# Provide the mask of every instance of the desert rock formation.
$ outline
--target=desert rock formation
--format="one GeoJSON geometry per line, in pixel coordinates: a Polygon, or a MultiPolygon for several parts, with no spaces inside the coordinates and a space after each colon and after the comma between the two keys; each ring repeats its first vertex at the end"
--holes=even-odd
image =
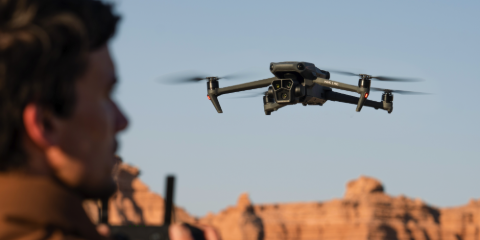
{"type": "MultiPolygon", "coordinates": [[[[439,239],[440,235],[439,220],[439,212],[418,200],[413,200],[403,197],[390,197],[384,193],[382,184],[373,178],[361,177],[359,179],[348,183],[344,199],[337,199],[325,202],[270,204],[249,205],[251,209],[250,212],[263,227],[257,230],[257,235],[253,233],[254,229],[243,228],[243,232],[249,232],[249,235],[258,236],[262,236],[266,239],[366,239],[376,240],[381,239],[423,239],[428,240],[439,239]]],[[[229,231],[234,225],[241,228],[237,217],[244,207],[240,204],[246,196],[242,195],[237,206],[228,208],[218,214],[205,217],[199,221],[213,225],[219,229],[225,239],[254,239],[244,237],[244,235],[229,231]]]]}
{"type": "MultiPolygon", "coordinates": [[[[381,182],[373,178],[363,176],[359,178],[348,182],[344,198],[321,202],[281,203],[277,204],[253,204],[246,192],[240,195],[236,205],[228,207],[216,214],[211,213],[199,219],[194,218],[181,208],[176,208],[176,219],[186,222],[212,225],[218,229],[224,240],[271,240],[275,239],[284,240],[304,240],[311,239],[342,240],[480,240],[480,201],[471,200],[468,205],[451,208],[437,208],[429,205],[418,199],[413,199],[403,196],[391,196],[385,193],[381,182]]],[[[163,200],[160,195],[150,192],[147,186],[138,179],[138,169],[122,164],[118,175],[119,191],[110,201],[109,211],[110,223],[114,225],[138,224],[153,225],[160,225],[163,214],[163,200]]],[[[95,204],[90,203],[85,205],[93,220],[99,214],[95,204]]]]}
{"type": "MultiPolygon", "coordinates": [[[[158,194],[150,191],[148,187],[138,177],[140,172],[138,168],[123,163],[119,165],[116,176],[118,187],[118,192],[109,200],[108,215],[110,225],[162,225],[164,213],[164,199],[158,194]]],[[[99,209],[97,203],[92,201],[86,201],[83,206],[94,223],[98,222],[99,209]]],[[[194,223],[196,219],[191,216],[183,209],[176,206],[175,209],[174,219],[181,222],[194,223]]]]}
{"type": "Polygon", "coordinates": [[[449,208],[445,208],[440,210],[440,221],[442,228],[441,230],[442,240],[476,240],[480,239],[480,200],[476,201],[472,199],[467,205],[458,207],[449,208]]]}
{"type": "Polygon", "coordinates": [[[264,227],[262,219],[256,214],[255,209],[250,200],[248,194],[244,193],[239,198],[236,206],[228,208],[216,215],[210,214],[200,220],[200,223],[208,225],[215,226],[224,240],[231,239],[239,239],[260,240],[264,239],[264,227]]]}
{"type": "Polygon", "coordinates": [[[454,208],[441,209],[430,206],[419,199],[411,199],[404,196],[393,197],[386,194],[383,185],[376,179],[363,176],[358,179],[348,182],[344,199],[335,199],[331,201],[275,204],[262,204],[254,205],[244,200],[249,198],[243,193],[236,206],[228,208],[215,215],[210,215],[200,219],[200,222],[210,224],[218,228],[225,240],[246,239],[261,239],[257,236],[262,236],[267,240],[273,239],[292,240],[296,239],[301,240],[313,239],[340,240],[404,240],[479,240],[480,218],[480,201],[472,201],[466,206],[454,208]],[[260,223],[257,228],[248,228],[241,224],[247,219],[255,219],[249,224],[260,223]],[[250,207],[250,218],[245,218],[245,201],[250,207]]]}

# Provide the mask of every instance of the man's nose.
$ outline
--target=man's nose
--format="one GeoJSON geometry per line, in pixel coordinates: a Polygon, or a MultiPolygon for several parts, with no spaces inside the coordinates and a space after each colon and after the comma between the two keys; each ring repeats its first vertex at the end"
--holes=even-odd
{"type": "Polygon", "coordinates": [[[115,104],[115,116],[116,114],[115,121],[115,132],[119,132],[127,128],[128,124],[128,120],[124,114],[118,106],[118,105],[115,104]]]}

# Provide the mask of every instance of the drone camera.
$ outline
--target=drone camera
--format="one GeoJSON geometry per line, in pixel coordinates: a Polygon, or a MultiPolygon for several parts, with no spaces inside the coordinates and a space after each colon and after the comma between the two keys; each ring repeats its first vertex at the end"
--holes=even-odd
{"type": "MultiPolygon", "coordinates": [[[[273,94],[277,103],[288,103],[292,102],[295,98],[296,86],[295,82],[291,79],[279,79],[281,80],[276,80],[272,82],[272,86],[273,94]]],[[[270,90],[266,93],[269,94],[271,90],[269,89],[270,90]]]]}
{"type": "Polygon", "coordinates": [[[291,88],[293,85],[293,81],[291,80],[285,80],[283,81],[282,82],[282,87],[286,89],[291,89],[291,88]]]}

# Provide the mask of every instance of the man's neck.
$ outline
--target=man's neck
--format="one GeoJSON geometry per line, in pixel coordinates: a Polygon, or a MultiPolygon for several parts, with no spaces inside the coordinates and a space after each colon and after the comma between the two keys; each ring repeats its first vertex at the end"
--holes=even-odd
{"type": "Polygon", "coordinates": [[[24,148],[27,154],[27,158],[26,165],[17,171],[18,173],[23,174],[33,175],[37,176],[54,177],[54,173],[50,166],[49,166],[47,158],[45,152],[37,146],[29,139],[24,142],[24,148]]]}

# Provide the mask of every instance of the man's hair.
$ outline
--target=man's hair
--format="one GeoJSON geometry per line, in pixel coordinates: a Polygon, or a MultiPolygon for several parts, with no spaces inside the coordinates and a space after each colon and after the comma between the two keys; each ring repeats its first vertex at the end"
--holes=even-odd
{"type": "Polygon", "coordinates": [[[23,138],[25,131],[23,120],[23,112],[28,103],[35,103],[58,117],[66,118],[71,115],[75,105],[75,82],[86,70],[88,53],[100,48],[105,45],[114,34],[119,17],[112,12],[112,6],[96,0],[0,0],[0,171],[6,171],[24,166],[27,162],[28,157],[23,146],[23,138]]]}

